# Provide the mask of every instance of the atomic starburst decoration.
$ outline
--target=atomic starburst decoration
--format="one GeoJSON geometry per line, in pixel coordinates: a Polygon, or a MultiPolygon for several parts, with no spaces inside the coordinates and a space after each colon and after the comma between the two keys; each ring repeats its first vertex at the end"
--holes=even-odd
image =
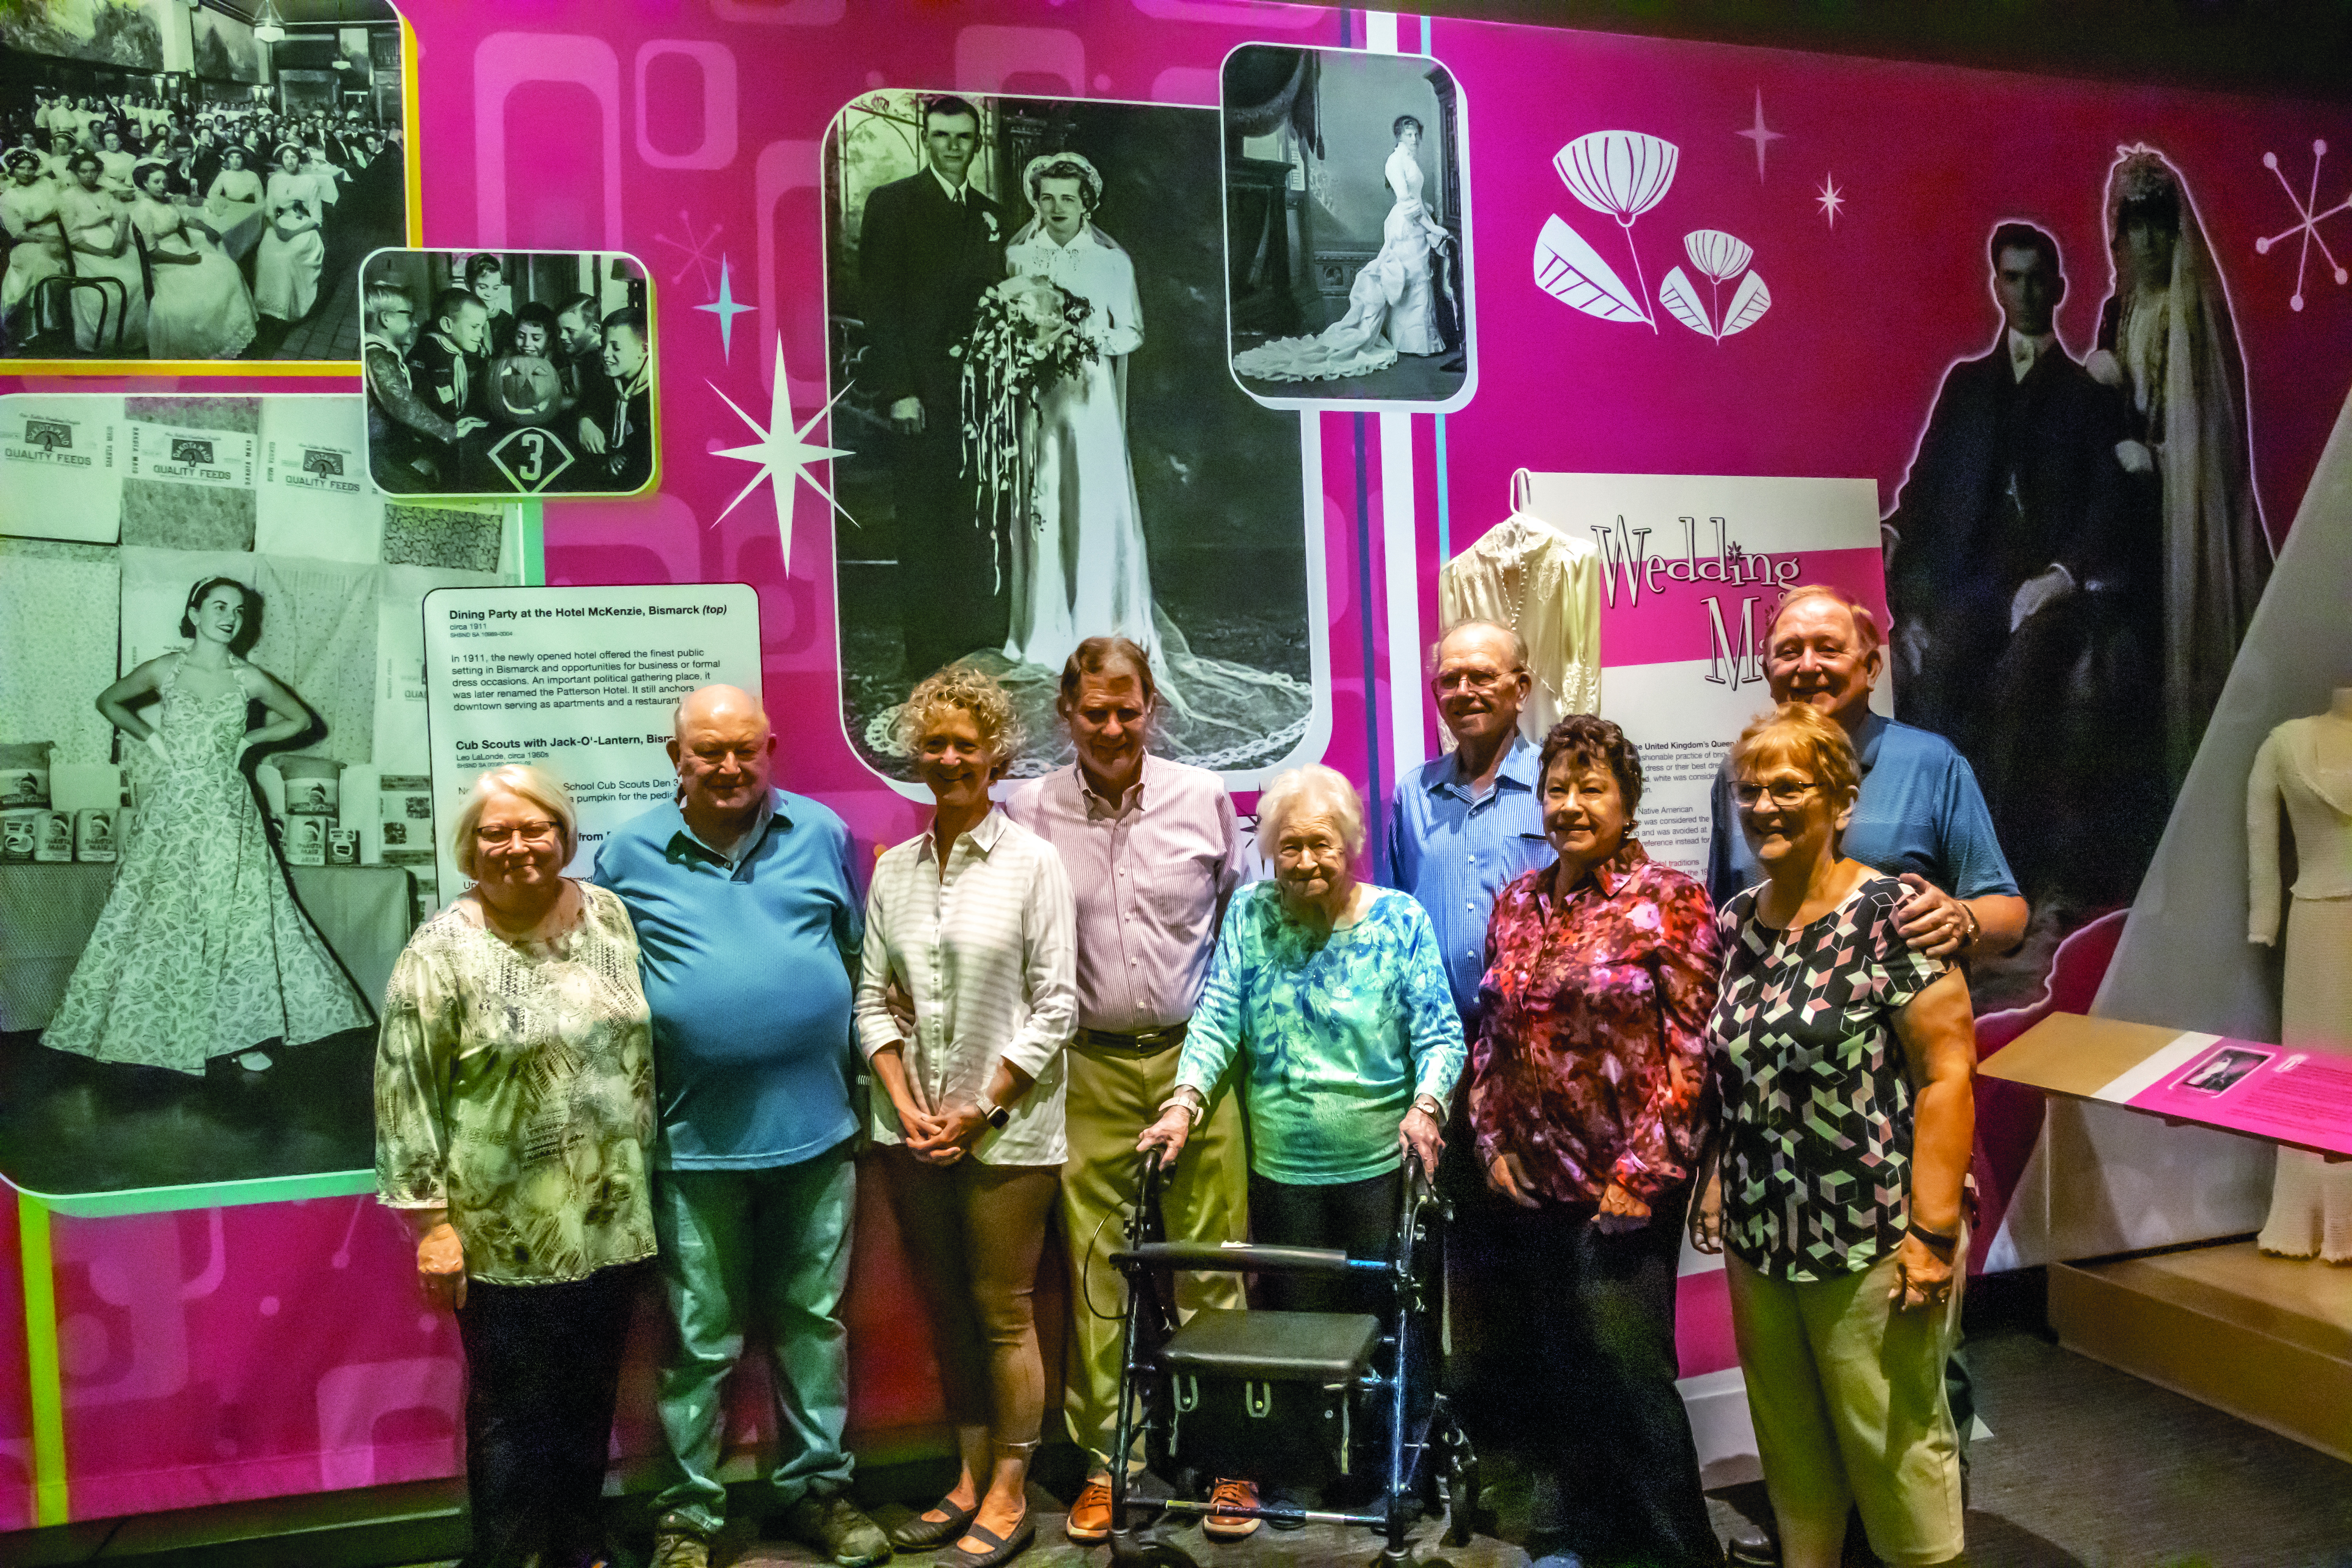
{"type": "Polygon", "coordinates": [[[680,259],[672,276],[672,283],[682,283],[689,271],[696,273],[701,287],[707,289],[713,286],[713,269],[721,264],[722,257],[717,247],[724,226],[713,222],[707,233],[698,231],[694,221],[686,211],[677,214],[679,225],[686,233],[682,240],[656,231],[655,241],[677,252],[680,259]]]}
{"type": "Polygon", "coordinates": [[[731,359],[731,331],[734,316],[755,310],[756,307],[740,304],[733,298],[727,258],[721,254],[718,297],[712,302],[694,306],[697,310],[716,315],[722,338],[722,359],[731,359]]]}
{"type": "Polygon", "coordinates": [[[2298,196],[2281,172],[2277,154],[2267,151],[2261,161],[2272,172],[2298,214],[2299,221],[2278,234],[2255,239],[2254,249],[2258,255],[2266,255],[2273,247],[2289,237],[2300,236],[2296,284],[2289,301],[2291,310],[2301,312],[2305,303],[2303,287],[2310,249],[2318,247],[2338,286],[2347,283],[2347,269],[2337,262],[2317,226],[2325,220],[2352,209],[2352,194],[2332,207],[2317,211],[2320,165],[2327,148],[2325,140],[2314,140],[2311,181],[2306,195],[2298,196]]]}

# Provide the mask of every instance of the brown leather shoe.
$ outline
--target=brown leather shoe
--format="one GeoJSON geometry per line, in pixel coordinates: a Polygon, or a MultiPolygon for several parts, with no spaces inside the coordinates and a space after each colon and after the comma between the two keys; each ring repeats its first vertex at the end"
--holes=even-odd
{"type": "MultiPolygon", "coordinates": [[[[1203,1519],[1202,1528],[1204,1535],[1214,1541],[1230,1542],[1244,1539],[1258,1531],[1264,1521],[1256,1518],[1213,1511],[1203,1519]]],[[[1244,1479],[1221,1479],[1213,1486],[1211,1500],[1213,1510],[1229,1508],[1255,1508],[1259,1506],[1258,1494],[1253,1483],[1244,1479]]]]}
{"type": "Polygon", "coordinates": [[[1090,1545],[1107,1541],[1113,1531],[1112,1494],[1109,1478],[1089,1478],[1070,1508],[1066,1527],[1066,1538],[1076,1543],[1090,1545]]]}

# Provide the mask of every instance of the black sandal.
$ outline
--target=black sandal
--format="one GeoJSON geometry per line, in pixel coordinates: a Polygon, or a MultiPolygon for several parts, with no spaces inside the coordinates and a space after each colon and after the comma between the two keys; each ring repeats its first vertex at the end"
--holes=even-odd
{"type": "Polygon", "coordinates": [[[943,1500],[929,1511],[942,1511],[949,1517],[935,1521],[918,1514],[888,1530],[887,1538],[894,1548],[915,1549],[933,1547],[961,1538],[977,1517],[978,1502],[969,1508],[960,1508],[943,1500]]]}
{"type": "Polygon", "coordinates": [[[1036,1531],[1034,1516],[1026,1513],[1008,1537],[1000,1537],[993,1531],[972,1522],[961,1534],[989,1542],[990,1550],[975,1555],[953,1545],[937,1560],[937,1568],[997,1568],[1017,1557],[1034,1542],[1036,1531]]]}

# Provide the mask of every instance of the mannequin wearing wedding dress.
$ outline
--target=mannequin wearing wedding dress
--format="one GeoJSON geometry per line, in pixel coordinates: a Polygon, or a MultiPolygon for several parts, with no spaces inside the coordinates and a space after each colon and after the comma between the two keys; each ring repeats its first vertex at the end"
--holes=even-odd
{"type": "MultiPolygon", "coordinates": [[[[2336,689],[2327,712],[2279,724],[2258,751],[2247,785],[2251,908],[2248,940],[2269,946],[2278,940],[2280,926],[2279,816],[2282,801],[2294,835],[2298,868],[2286,914],[2281,1045],[2288,1048],[2352,1055],[2352,685],[2336,689]]],[[[2352,1264],[2352,1162],[2330,1163],[2315,1153],[2280,1149],[2270,1213],[2257,1243],[2264,1252],[2352,1264]]]]}
{"type": "Polygon", "coordinates": [[[1395,363],[1401,354],[1433,355],[1444,349],[1433,304],[1431,251],[1452,243],[1453,235],[1430,216],[1423,199],[1424,178],[1418,158],[1423,128],[1417,118],[1405,114],[1393,122],[1396,143],[1382,170],[1393,200],[1382,225],[1382,249],[1360,270],[1350,288],[1349,312],[1317,336],[1274,340],[1234,356],[1232,366],[1240,376],[1276,381],[1332,379],[1368,374],[1395,363]]]}

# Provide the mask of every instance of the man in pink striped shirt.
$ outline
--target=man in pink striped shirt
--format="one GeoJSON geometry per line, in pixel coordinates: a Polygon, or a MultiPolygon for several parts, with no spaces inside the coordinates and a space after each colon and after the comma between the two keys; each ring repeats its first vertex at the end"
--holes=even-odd
{"type": "MultiPolygon", "coordinates": [[[[1158,695],[1147,654],[1125,637],[1086,639],[1066,663],[1057,706],[1076,747],[1077,763],[1021,785],[1004,805],[1009,816],[1055,846],[1076,894],[1079,1028],[1067,1051],[1066,1140],[1061,1205],[1072,1273],[1073,1328],[1065,1409],[1074,1436],[1092,1456],[1087,1484],[1069,1511],[1068,1536],[1079,1543],[1099,1542],[1110,1534],[1109,1471],[1119,1384],[1121,1279],[1108,1260],[1136,1194],[1136,1139],[1172,1094],[1181,1043],[1203,984],[1225,903],[1244,875],[1235,810],[1216,773],[1149,754],[1146,748],[1158,695]]],[[[1237,1098],[1229,1080],[1219,1086],[1187,1150],[1161,1189],[1169,1238],[1216,1244],[1247,1239],[1247,1162],[1237,1098]]],[[[1239,1277],[1179,1275],[1179,1310],[1244,1307],[1239,1277]]],[[[1203,1528],[1213,1539],[1234,1540],[1256,1531],[1257,1520],[1212,1514],[1203,1528]]],[[[1256,1505],[1248,1482],[1218,1480],[1213,1500],[1233,1506],[1256,1505]]]]}

